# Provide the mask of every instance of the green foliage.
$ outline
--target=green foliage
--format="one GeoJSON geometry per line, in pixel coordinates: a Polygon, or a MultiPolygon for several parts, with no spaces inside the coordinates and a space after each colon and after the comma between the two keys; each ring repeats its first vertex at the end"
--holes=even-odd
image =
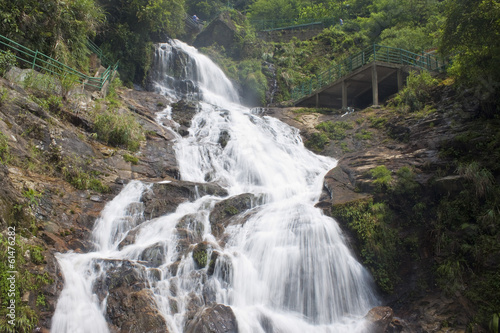
{"type": "Polygon", "coordinates": [[[77,189],[84,190],[89,189],[101,193],[106,193],[110,192],[109,186],[105,185],[99,180],[100,172],[91,170],[89,166],[92,160],[83,161],[77,156],[73,156],[70,158],[66,157],[57,162],[57,166],[65,180],[77,189]]]}
{"type": "Polygon", "coordinates": [[[491,319],[489,324],[489,328],[492,333],[497,333],[499,332],[500,314],[500,313],[495,313],[494,315],[493,313],[492,319],[491,319]]]}
{"type": "Polygon", "coordinates": [[[371,271],[376,282],[382,290],[387,293],[391,293],[398,278],[396,271],[399,264],[397,259],[398,249],[398,242],[397,231],[389,226],[392,216],[390,209],[383,203],[374,203],[372,199],[351,202],[346,204],[333,206],[332,211],[333,216],[347,223],[348,228],[353,231],[359,241],[359,251],[364,263],[371,271]]]}
{"type": "Polygon", "coordinates": [[[194,260],[198,268],[202,268],[206,267],[208,260],[207,246],[203,243],[201,243],[197,245],[192,254],[194,260]]]}
{"type": "Polygon", "coordinates": [[[380,129],[382,129],[386,127],[386,124],[388,120],[389,119],[385,118],[371,116],[368,119],[370,123],[370,127],[380,129]]]}
{"type": "Polygon", "coordinates": [[[415,178],[416,175],[410,167],[405,166],[401,168],[396,172],[397,180],[392,188],[392,192],[394,196],[399,197],[404,196],[409,197],[416,200],[415,196],[416,192],[419,190],[420,186],[416,181],[415,178]]]}
{"type": "Polygon", "coordinates": [[[104,20],[103,9],[93,0],[44,1],[25,0],[21,1],[0,1],[0,30],[2,34],[33,50],[37,50],[71,66],[86,70],[88,61],[89,51],[87,47],[87,38],[94,36],[97,30],[102,24],[104,20]]]}
{"type": "Polygon", "coordinates": [[[347,130],[353,129],[353,125],[351,123],[339,121],[338,122],[326,121],[328,122],[323,122],[317,125],[316,128],[317,129],[323,132],[332,140],[341,140],[345,138],[347,136],[346,131],[347,130]]]}
{"type": "Polygon", "coordinates": [[[494,104],[498,108],[500,101],[497,93],[500,80],[500,43],[500,6],[497,0],[466,0],[454,1],[448,0],[447,4],[446,21],[441,42],[441,49],[444,54],[453,56],[452,65],[449,72],[456,77],[460,84],[475,90],[476,97],[480,98],[485,104],[494,104]]]}
{"type": "Polygon", "coordinates": [[[378,190],[381,191],[385,189],[388,189],[390,185],[392,180],[391,171],[387,169],[386,165],[382,165],[374,168],[369,171],[370,175],[374,179],[373,184],[375,184],[378,190]]]}
{"type": "Polygon", "coordinates": [[[417,53],[430,48],[434,45],[434,40],[427,35],[424,27],[415,27],[409,26],[401,28],[396,26],[383,31],[380,36],[382,45],[397,48],[401,48],[413,52],[417,53]]]}
{"type": "Polygon", "coordinates": [[[372,137],[373,133],[367,130],[363,129],[362,129],[354,135],[355,139],[360,140],[370,140],[372,137]]]}
{"type": "Polygon", "coordinates": [[[133,165],[137,165],[139,161],[140,160],[136,157],[128,154],[124,154],[123,156],[124,160],[133,164],[133,165]]]}
{"type": "Polygon", "coordinates": [[[132,114],[125,112],[121,114],[116,111],[107,109],[107,110],[100,112],[96,112],[94,120],[94,129],[97,134],[97,138],[106,143],[116,146],[124,146],[131,151],[135,151],[139,150],[140,142],[145,139],[143,129],[132,114]]]}
{"type": "Polygon", "coordinates": [[[494,184],[494,176],[488,169],[482,168],[478,162],[472,162],[467,164],[459,164],[458,169],[458,173],[472,183],[475,190],[476,195],[479,197],[484,197],[492,188],[494,184]]]}
{"type": "Polygon", "coordinates": [[[2,305],[0,309],[0,331],[12,333],[27,333],[32,332],[38,322],[38,317],[35,309],[22,300],[22,296],[27,292],[34,293],[43,300],[44,297],[41,291],[44,287],[53,282],[48,277],[47,273],[41,274],[32,274],[27,267],[29,263],[23,255],[28,249],[31,254],[35,252],[35,257],[30,255],[31,263],[36,265],[44,262],[40,259],[42,247],[27,245],[17,236],[13,244],[12,240],[0,234],[0,298],[2,305]],[[11,299],[15,300],[16,312],[16,317],[14,321],[14,326],[7,322],[11,319],[7,315],[9,312],[7,307],[11,299]],[[7,272],[16,270],[15,279],[14,290],[12,290],[8,278],[11,278],[13,274],[7,272]],[[15,265],[15,269],[9,266],[9,258],[15,265]]]}
{"type": "Polygon", "coordinates": [[[0,51],[0,76],[3,76],[11,67],[16,66],[17,66],[17,61],[14,54],[10,51],[0,51]]]}
{"type": "Polygon", "coordinates": [[[230,205],[225,207],[224,212],[227,214],[225,215],[233,216],[239,213],[239,210],[235,207],[230,205]]]}
{"type": "Polygon", "coordinates": [[[430,101],[430,91],[437,86],[437,80],[432,77],[427,71],[423,71],[419,74],[411,72],[407,79],[407,85],[398,94],[394,99],[395,103],[399,106],[400,110],[407,112],[414,112],[422,109],[426,103],[430,101]]]}
{"type": "Polygon", "coordinates": [[[42,196],[43,195],[39,192],[31,188],[29,188],[29,189],[22,192],[23,196],[28,199],[29,203],[27,203],[31,206],[37,206],[39,205],[39,201],[42,196]]]}
{"type": "Polygon", "coordinates": [[[84,171],[81,167],[69,165],[62,167],[62,171],[63,175],[68,182],[77,189],[84,190],[89,189],[101,193],[106,193],[110,192],[109,186],[103,184],[97,177],[99,173],[93,172],[88,172],[84,171]]]}
{"type": "Polygon", "coordinates": [[[112,0],[100,0],[106,7],[107,11],[106,16],[108,20],[102,33],[97,37],[97,41],[101,48],[109,58],[115,61],[120,59],[120,75],[125,82],[143,83],[151,64],[152,46],[153,42],[164,41],[166,36],[174,38],[183,33],[185,12],[183,0],[134,0],[130,1],[112,0]]]}
{"type": "Polygon", "coordinates": [[[0,134],[0,163],[2,164],[6,164],[11,160],[10,149],[8,143],[8,139],[1,131],[0,134]]]}
{"type": "Polygon", "coordinates": [[[317,133],[312,133],[309,138],[305,143],[305,146],[310,149],[317,151],[320,151],[324,149],[325,145],[329,143],[330,140],[326,134],[322,132],[315,132],[317,133]]]}
{"type": "Polygon", "coordinates": [[[249,6],[248,15],[250,19],[255,20],[269,20],[292,19],[299,17],[299,12],[300,0],[258,0],[249,6]]]}

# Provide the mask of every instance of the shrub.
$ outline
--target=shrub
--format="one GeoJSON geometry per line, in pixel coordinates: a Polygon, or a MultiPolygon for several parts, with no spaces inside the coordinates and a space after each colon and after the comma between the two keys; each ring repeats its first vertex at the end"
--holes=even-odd
{"type": "Polygon", "coordinates": [[[11,158],[8,144],[8,140],[6,136],[1,132],[0,133],[0,163],[3,164],[7,164],[11,158]]]}
{"type": "Polygon", "coordinates": [[[391,173],[392,172],[385,167],[387,166],[382,165],[374,168],[369,171],[370,175],[374,179],[373,184],[375,184],[378,190],[380,191],[388,188],[392,180],[391,173]]]}
{"type": "Polygon", "coordinates": [[[2,76],[12,67],[17,65],[16,57],[15,56],[12,52],[8,51],[4,52],[0,50],[0,76],[2,76]]]}
{"type": "Polygon", "coordinates": [[[394,99],[395,103],[400,107],[400,110],[407,112],[414,112],[423,108],[425,104],[430,98],[430,90],[437,85],[437,80],[432,77],[426,70],[418,74],[411,72],[407,79],[407,83],[406,87],[402,89],[394,99]]]}
{"type": "Polygon", "coordinates": [[[141,141],[145,139],[143,129],[132,114],[120,114],[111,110],[107,110],[95,116],[94,128],[97,134],[98,139],[115,146],[119,146],[123,145],[132,151],[138,151],[141,141]]]}
{"type": "Polygon", "coordinates": [[[353,128],[352,124],[345,122],[338,122],[326,121],[328,122],[323,122],[317,125],[316,129],[320,130],[326,133],[328,137],[329,138],[333,140],[341,140],[345,138],[347,136],[346,131],[353,128]]]}
{"type": "Polygon", "coordinates": [[[310,149],[318,151],[322,150],[329,141],[329,140],[328,136],[324,133],[312,133],[310,137],[305,143],[305,146],[310,149]]]}
{"type": "Polygon", "coordinates": [[[398,239],[397,230],[391,228],[388,223],[392,220],[392,213],[388,206],[383,203],[374,203],[372,199],[367,199],[333,206],[332,211],[332,216],[341,220],[347,224],[348,228],[354,232],[359,242],[359,251],[364,263],[371,271],[376,282],[383,291],[387,293],[391,293],[397,280],[398,253],[397,250],[399,241],[398,239]]]}

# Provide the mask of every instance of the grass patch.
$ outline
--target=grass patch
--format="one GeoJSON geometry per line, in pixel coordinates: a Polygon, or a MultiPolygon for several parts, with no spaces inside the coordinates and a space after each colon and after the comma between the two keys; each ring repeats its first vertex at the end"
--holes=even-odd
{"type": "Polygon", "coordinates": [[[123,146],[132,151],[136,151],[139,149],[141,141],[145,140],[144,132],[141,126],[133,115],[129,113],[120,114],[113,110],[107,110],[96,114],[94,121],[94,129],[97,134],[98,139],[108,144],[115,146],[123,146]]]}
{"type": "Polygon", "coordinates": [[[347,136],[346,131],[352,129],[353,129],[353,125],[351,123],[345,122],[341,122],[343,121],[338,122],[326,121],[328,122],[323,122],[317,125],[316,128],[317,129],[323,132],[327,135],[329,139],[334,140],[341,140],[345,138],[347,136]]]}
{"type": "Polygon", "coordinates": [[[312,133],[309,138],[305,143],[305,146],[310,149],[316,151],[320,151],[324,149],[325,145],[329,143],[329,141],[330,141],[328,137],[325,133],[319,132],[321,133],[312,133]]]}
{"type": "Polygon", "coordinates": [[[131,164],[136,165],[138,164],[139,160],[137,157],[127,154],[124,154],[123,157],[126,162],[130,162],[131,164]]]}
{"type": "Polygon", "coordinates": [[[371,140],[373,136],[373,133],[367,130],[363,129],[359,132],[358,132],[354,135],[355,139],[360,140],[371,140]]]}
{"type": "Polygon", "coordinates": [[[0,163],[3,164],[7,164],[11,159],[10,149],[8,145],[8,139],[1,131],[0,134],[0,163]]]}

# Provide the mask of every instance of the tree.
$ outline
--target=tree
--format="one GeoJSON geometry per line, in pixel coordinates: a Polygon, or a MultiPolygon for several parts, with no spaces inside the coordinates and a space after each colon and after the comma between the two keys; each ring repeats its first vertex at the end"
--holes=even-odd
{"type": "Polygon", "coordinates": [[[299,17],[299,10],[300,0],[258,0],[249,6],[249,10],[248,15],[250,19],[255,20],[291,20],[295,19],[299,17]]]}
{"type": "Polygon", "coordinates": [[[31,49],[40,51],[69,65],[85,70],[89,52],[87,45],[87,38],[95,36],[96,32],[103,23],[105,18],[101,7],[96,4],[94,0],[43,1],[27,0],[19,0],[17,1],[0,1],[0,33],[31,49]]]}
{"type": "Polygon", "coordinates": [[[500,4],[498,0],[448,0],[448,10],[446,14],[446,22],[444,27],[440,50],[444,55],[452,56],[452,65],[449,72],[455,76],[460,84],[474,88],[481,100],[487,104],[496,104],[497,109],[499,104],[498,90],[500,86],[500,41],[500,4]]]}
{"type": "Polygon", "coordinates": [[[131,0],[127,1],[117,0],[99,0],[107,13],[107,24],[98,37],[102,49],[114,59],[120,61],[120,72],[122,80],[129,83],[134,82],[139,83],[143,81],[151,63],[152,42],[164,42],[168,38],[174,38],[183,33],[185,13],[184,6],[184,0],[131,0]]]}

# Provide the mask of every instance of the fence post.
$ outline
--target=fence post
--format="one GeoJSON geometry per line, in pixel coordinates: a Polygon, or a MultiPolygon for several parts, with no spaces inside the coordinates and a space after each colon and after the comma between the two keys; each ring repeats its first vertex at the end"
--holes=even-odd
{"type": "Polygon", "coordinates": [[[33,71],[34,70],[36,63],[37,58],[38,50],[36,50],[32,66],[33,71]]]}

